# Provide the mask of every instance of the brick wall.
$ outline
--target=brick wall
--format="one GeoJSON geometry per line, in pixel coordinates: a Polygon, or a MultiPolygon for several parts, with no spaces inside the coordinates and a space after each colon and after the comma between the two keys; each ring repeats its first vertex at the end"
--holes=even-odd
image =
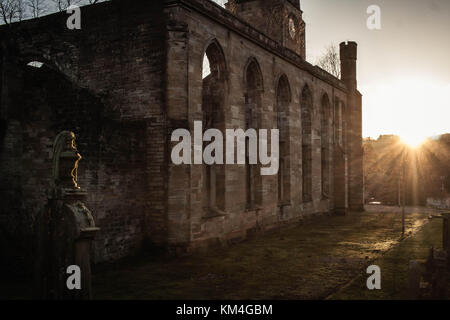
{"type": "Polygon", "coordinates": [[[79,184],[89,192],[88,206],[95,215],[97,225],[101,228],[95,242],[95,262],[119,258],[138,251],[146,237],[153,243],[165,243],[165,213],[164,166],[166,162],[166,141],[163,88],[165,69],[165,35],[162,28],[161,2],[136,1],[136,6],[130,6],[126,0],[82,8],[82,30],[70,31],[65,26],[67,15],[62,13],[13,25],[13,29],[1,28],[2,49],[2,121],[6,128],[1,141],[2,149],[0,157],[2,199],[9,199],[7,203],[3,202],[0,215],[1,237],[18,245],[10,250],[25,257],[29,252],[29,235],[24,244],[17,240],[30,233],[35,215],[45,205],[50,176],[53,140],[59,131],[70,130],[75,131],[79,150],[83,157],[79,171],[79,184]],[[41,69],[26,68],[29,61],[40,61],[45,63],[41,69]]]}

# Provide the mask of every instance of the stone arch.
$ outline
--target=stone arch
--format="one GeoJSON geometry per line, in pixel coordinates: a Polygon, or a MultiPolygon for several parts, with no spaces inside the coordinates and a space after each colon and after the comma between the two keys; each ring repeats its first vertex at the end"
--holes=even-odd
{"type": "Polygon", "coordinates": [[[31,62],[37,62],[41,63],[49,68],[59,72],[63,75],[65,74],[58,68],[56,64],[54,64],[51,60],[47,59],[43,56],[38,54],[25,54],[27,55],[23,55],[19,58],[20,64],[29,66],[31,62]]]}
{"type": "Polygon", "coordinates": [[[303,202],[308,202],[312,201],[312,142],[313,98],[312,93],[308,85],[305,85],[302,91],[301,98],[301,117],[302,139],[302,192],[303,202]]]}
{"type": "MultiPolygon", "coordinates": [[[[263,76],[259,64],[255,58],[250,58],[244,69],[245,99],[245,129],[254,129],[257,131],[261,126],[262,101],[263,87],[263,76]]],[[[246,205],[247,209],[251,209],[262,204],[262,179],[260,173],[260,166],[257,164],[250,164],[249,145],[249,140],[246,138],[246,164],[245,168],[246,194],[246,205]]]]}
{"type": "Polygon", "coordinates": [[[331,153],[330,148],[330,139],[331,125],[330,116],[331,112],[330,107],[330,101],[328,96],[325,92],[322,97],[321,104],[320,116],[321,122],[321,182],[322,198],[329,198],[330,172],[330,157],[331,153]]]}
{"type": "Polygon", "coordinates": [[[250,57],[247,62],[244,68],[244,72],[243,79],[244,87],[247,91],[248,88],[260,90],[262,93],[264,90],[264,84],[262,72],[260,65],[255,57],[250,57]]]}
{"type": "Polygon", "coordinates": [[[78,80],[78,64],[75,58],[78,52],[77,47],[68,40],[60,38],[55,35],[44,34],[44,36],[37,37],[35,38],[32,34],[30,38],[30,43],[24,43],[15,41],[11,42],[7,40],[9,49],[7,49],[9,58],[14,55],[14,62],[20,64],[26,64],[32,61],[37,61],[41,62],[51,69],[61,74],[67,79],[82,89],[86,85],[78,80]]]}
{"type": "Polygon", "coordinates": [[[217,39],[213,38],[208,40],[204,48],[202,58],[203,60],[205,56],[208,60],[211,74],[214,74],[214,77],[226,83],[227,79],[227,65],[225,55],[222,47],[217,39]]]}
{"type": "Polygon", "coordinates": [[[280,143],[279,150],[279,156],[280,158],[278,176],[278,201],[280,205],[290,204],[290,191],[291,187],[290,180],[290,145],[289,140],[290,136],[289,129],[289,108],[292,98],[290,86],[287,76],[283,74],[278,80],[276,93],[277,97],[276,105],[277,121],[277,127],[279,130],[279,139],[280,143]]]}
{"type": "MultiPolygon", "coordinates": [[[[209,63],[210,73],[202,79],[202,98],[203,130],[212,128],[219,129],[224,135],[225,129],[225,104],[227,92],[227,72],[225,56],[221,47],[217,40],[213,39],[208,42],[203,55],[208,59],[209,63]]],[[[205,210],[205,215],[215,215],[219,211],[225,211],[225,169],[224,165],[215,164],[209,165],[205,164],[203,172],[204,181],[203,185],[205,194],[203,206],[205,210]]]]}
{"type": "Polygon", "coordinates": [[[65,68],[61,67],[59,62],[54,60],[49,57],[44,57],[44,55],[37,54],[33,53],[26,53],[19,58],[19,62],[22,66],[29,67],[34,67],[40,69],[45,68],[43,69],[48,69],[62,76],[65,80],[69,81],[79,88],[85,88],[80,82],[75,80],[74,72],[69,72],[65,68]],[[37,66],[37,63],[41,64],[41,66],[37,66]]]}
{"type": "Polygon", "coordinates": [[[290,83],[287,76],[285,74],[281,74],[278,78],[276,84],[277,82],[277,89],[279,89],[277,92],[277,97],[279,97],[285,100],[289,103],[292,101],[292,97],[290,83]]]}

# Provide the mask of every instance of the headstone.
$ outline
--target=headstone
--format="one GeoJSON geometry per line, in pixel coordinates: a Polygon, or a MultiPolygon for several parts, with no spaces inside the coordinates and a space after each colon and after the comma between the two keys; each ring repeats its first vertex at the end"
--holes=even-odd
{"type": "Polygon", "coordinates": [[[49,299],[92,299],[91,286],[90,251],[91,244],[99,228],[95,228],[95,224],[91,211],[83,204],[88,193],[79,187],[77,181],[77,175],[78,163],[82,158],[76,149],[74,132],[63,131],[55,139],[53,150],[53,180],[47,203],[38,221],[39,240],[36,255],[37,259],[36,276],[36,293],[38,298],[49,299]],[[77,266],[81,272],[81,288],[69,288],[66,281],[71,274],[67,272],[70,266],[77,266]]]}
{"type": "Polygon", "coordinates": [[[421,295],[421,283],[423,282],[422,275],[425,270],[425,260],[410,260],[408,268],[408,290],[410,299],[420,299],[421,295]]]}

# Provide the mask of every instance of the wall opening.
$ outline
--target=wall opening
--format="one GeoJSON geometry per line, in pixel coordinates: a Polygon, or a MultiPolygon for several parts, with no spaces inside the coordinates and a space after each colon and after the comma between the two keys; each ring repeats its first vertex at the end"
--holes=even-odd
{"type": "Polygon", "coordinates": [[[290,161],[289,154],[290,156],[289,133],[289,123],[288,121],[289,107],[291,100],[291,92],[289,83],[287,78],[284,74],[279,80],[277,90],[277,126],[279,130],[279,148],[280,164],[278,174],[278,201],[280,205],[288,204],[290,201],[290,161]]]}
{"type": "Polygon", "coordinates": [[[35,68],[40,68],[45,64],[39,61],[32,61],[28,63],[27,66],[35,68]]]}
{"type": "Polygon", "coordinates": [[[329,198],[330,170],[330,134],[331,130],[330,113],[330,104],[329,100],[328,95],[325,94],[322,99],[321,108],[321,182],[322,198],[329,198]]]}
{"type": "MultiPolygon", "coordinates": [[[[224,109],[224,102],[226,89],[225,68],[225,59],[221,49],[218,43],[212,42],[205,51],[203,62],[204,67],[202,73],[203,78],[202,89],[203,130],[205,131],[211,128],[219,129],[224,133],[225,126],[224,109]]],[[[203,205],[206,215],[212,215],[217,214],[217,210],[225,210],[225,169],[224,165],[212,164],[214,165],[204,165],[203,173],[204,181],[204,192],[205,196],[203,205]]],[[[204,142],[204,148],[211,142],[204,142]]]]}
{"type": "MultiPolygon", "coordinates": [[[[254,128],[258,133],[258,130],[261,126],[261,119],[260,121],[262,104],[263,80],[261,72],[258,63],[253,59],[248,65],[245,73],[246,81],[245,106],[245,129],[254,128]]],[[[249,139],[246,137],[246,166],[245,170],[246,188],[246,209],[252,209],[262,204],[262,179],[260,173],[260,165],[256,164],[250,164],[249,143],[249,139]]]]}
{"type": "Polygon", "coordinates": [[[305,86],[302,92],[301,101],[301,114],[302,136],[302,192],[303,202],[308,202],[312,201],[312,116],[313,104],[312,95],[310,90],[308,86],[305,86]]]}

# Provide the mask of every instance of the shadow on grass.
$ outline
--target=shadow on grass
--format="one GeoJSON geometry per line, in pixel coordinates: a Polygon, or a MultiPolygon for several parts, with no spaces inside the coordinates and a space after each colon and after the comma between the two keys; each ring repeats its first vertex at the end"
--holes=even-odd
{"type": "MultiPolygon", "coordinates": [[[[406,239],[373,263],[381,268],[381,290],[368,290],[366,286],[366,280],[368,276],[364,271],[347,286],[328,298],[345,300],[350,299],[368,299],[372,300],[387,299],[392,300],[405,299],[409,299],[408,290],[408,266],[410,260],[426,259],[428,255],[431,245],[436,249],[442,248],[442,219],[434,219],[412,237],[406,239]]],[[[446,287],[450,290],[450,282],[446,287]]]]}
{"type": "MultiPolygon", "coordinates": [[[[94,296],[98,299],[322,299],[334,292],[364,270],[368,263],[396,245],[401,234],[401,216],[397,213],[351,213],[346,216],[324,216],[316,218],[309,223],[286,229],[277,230],[264,235],[258,235],[252,239],[227,248],[219,248],[213,251],[181,258],[169,258],[144,256],[117,263],[109,267],[97,268],[93,280],[94,296]]],[[[411,213],[406,215],[406,231],[410,234],[417,231],[427,220],[427,214],[411,213]]]]}

